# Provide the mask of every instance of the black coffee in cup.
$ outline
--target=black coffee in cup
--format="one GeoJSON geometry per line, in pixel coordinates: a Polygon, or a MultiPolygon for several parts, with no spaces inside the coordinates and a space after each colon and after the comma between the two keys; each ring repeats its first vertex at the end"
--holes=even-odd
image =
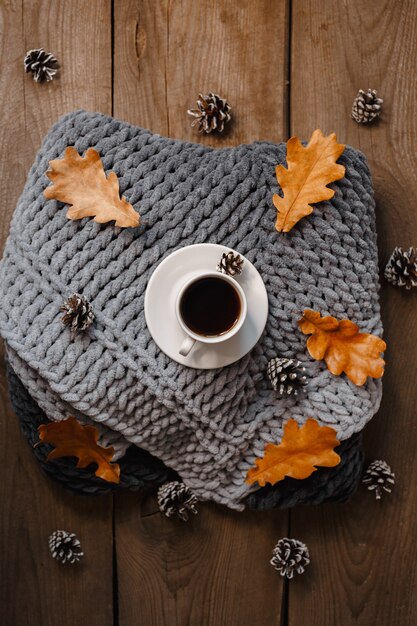
{"type": "Polygon", "coordinates": [[[219,277],[209,276],[196,280],[187,287],[182,296],[179,306],[181,317],[189,329],[196,334],[208,337],[222,335],[231,330],[238,321],[241,313],[241,302],[239,294],[230,282],[219,277]]]}

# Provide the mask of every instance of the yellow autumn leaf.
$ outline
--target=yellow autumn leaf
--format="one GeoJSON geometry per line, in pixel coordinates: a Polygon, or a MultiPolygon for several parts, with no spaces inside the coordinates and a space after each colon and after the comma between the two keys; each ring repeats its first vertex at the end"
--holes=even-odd
{"type": "Polygon", "coordinates": [[[321,317],[320,313],[310,310],[305,310],[303,316],[298,322],[300,328],[303,333],[311,336],[307,341],[307,348],[311,356],[317,360],[325,360],[327,366],[332,374],[339,375],[344,372],[353,383],[359,386],[363,385],[368,377],[379,378],[383,375],[385,363],[380,354],[386,350],[386,343],[380,338],[372,334],[360,332],[358,326],[353,322],[347,319],[339,320],[331,316],[321,317]]]}
{"type": "Polygon", "coordinates": [[[98,444],[98,430],[94,426],[88,425],[83,425],[72,416],[64,420],[42,424],[38,427],[40,442],[52,444],[56,448],[48,454],[47,460],[50,460],[62,457],[76,457],[78,460],[76,467],[80,468],[84,468],[94,462],[97,466],[95,474],[107,482],[120,483],[120,466],[116,463],[110,463],[114,453],[114,447],[104,448],[98,444]]]}
{"type": "Polygon", "coordinates": [[[300,428],[294,419],[290,419],[285,425],[282,441],[278,445],[271,443],[266,444],[263,457],[255,460],[255,467],[250,468],[247,474],[246,482],[252,484],[256,482],[262,487],[267,483],[273,485],[288,476],[297,479],[304,479],[311,475],[317,468],[317,466],[332,467],[338,465],[341,459],[333,448],[339,445],[334,428],[324,426],[320,426],[316,420],[310,418],[300,428]]]}
{"type": "Polygon", "coordinates": [[[75,148],[70,146],[66,148],[63,158],[50,161],[50,169],[46,173],[47,177],[54,183],[44,190],[45,198],[54,199],[71,205],[67,212],[67,218],[76,220],[86,217],[93,217],[95,222],[104,223],[115,220],[116,227],[137,227],[140,223],[140,216],[124,197],[120,198],[119,191],[119,182],[116,174],[111,172],[106,176],[100,156],[94,148],[88,148],[84,158],[80,156],[75,148]]]}
{"type": "Polygon", "coordinates": [[[335,192],[326,185],[344,177],[345,168],[336,162],[345,149],[345,145],[337,143],[335,133],[325,137],[320,129],[316,129],[313,133],[307,146],[303,146],[297,137],[293,137],[287,141],[287,169],[282,165],[276,166],[276,176],[283,192],[283,198],[277,194],[273,194],[273,202],[278,212],[275,227],[279,232],[289,232],[301,218],[312,213],[313,209],[311,204],[331,199],[335,192]]]}

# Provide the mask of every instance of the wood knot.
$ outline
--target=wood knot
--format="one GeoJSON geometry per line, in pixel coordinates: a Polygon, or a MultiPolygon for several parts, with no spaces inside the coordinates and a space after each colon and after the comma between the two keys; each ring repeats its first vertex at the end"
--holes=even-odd
{"type": "Polygon", "coordinates": [[[138,64],[143,57],[145,53],[147,42],[147,37],[145,32],[143,28],[139,26],[136,22],[135,37],[135,47],[138,64]]]}

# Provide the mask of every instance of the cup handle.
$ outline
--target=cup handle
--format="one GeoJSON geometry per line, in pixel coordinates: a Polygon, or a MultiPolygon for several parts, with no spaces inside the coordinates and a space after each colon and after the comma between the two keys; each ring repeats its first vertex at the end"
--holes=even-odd
{"type": "Polygon", "coordinates": [[[196,342],[197,341],[193,338],[189,336],[187,336],[184,340],[179,350],[179,354],[183,356],[187,356],[196,342]]]}

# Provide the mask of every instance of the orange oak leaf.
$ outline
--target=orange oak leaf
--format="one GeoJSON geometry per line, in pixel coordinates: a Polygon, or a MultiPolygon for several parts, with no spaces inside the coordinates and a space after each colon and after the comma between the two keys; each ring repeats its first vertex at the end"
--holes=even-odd
{"type": "Polygon", "coordinates": [[[311,335],[307,342],[307,348],[311,356],[317,360],[325,360],[327,366],[332,374],[339,375],[344,372],[353,383],[359,386],[364,384],[368,376],[378,378],[383,375],[385,362],[381,357],[381,353],[386,350],[386,342],[374,335],[360,332],[358,326],[350,320],[346,319],[340,321],[331,316],[321,317],[320,313],[310,310],[305,310],[303,316],[298,322],[301,331],[307,335],[311,335]]]}
{"type": "Polygon", "coordinates": [[[47,460],[52,460],[57,458],[70,456],[79,458],[76,467],[80,468],[84,468],[93,462],[97,464],[95,475],[108,482],[116,483],[120,483],[120,466],[116,463],[110,463],[114,453],[114,447],[105,448],[97,444],[98,438],[98,430],[93,426],[80,424],[75,418],[71,416],[65,420],[43,424],[38,427],[39,436],[41,442],[54,445],[55,449],[48,454],[47,460]]]}
{"type": "Polygon", "coordinates": [[[137,227],[140,222],[140,216],[127,201],[124,197],[120,198],[119,191],[119,182],[116,174],[111,172],[106,176],[100,156],[95,149],[89,147],[84,158],[80,156],[75,148],[70,146],[66,148],[64,158],[50,161],[49,165],[51,169],[46,172],[47,177],[54,183],[44,190],[44,195],[49,199],[55,199],[71,205],[67,213],[67,218],[75,220],[87,217],[94,217],[95,222],[104,223],[114,220],[116,225],[120,227],[137,227]]]}
{"type": "Polygon", "coordinates": [[[283,192],[283,198],[277,194],[273,194],[273,202],[278,212],[275,227],[278,232],[289,232],[301,218],[312,213],[313,209],[310,204],[331,199],[335,192],[326,185],[344,177],[345,168],[336,162],[345,149],[345,145],[338,144],[334,133],[324,136],[321,130],[317,129],[313,133],[307,146],[303,146],[297,137],[290,138],[287,142],[287,169],[282,165],[276,166],[276,176],[283,192]]]}
{"type": "Polygon", "coordinates": [[[270,443],[266,444],[263,457],[255,460],[255,467],[250,468],[247,474],[246,482],[252,484],[256,482],[262,487],[267,483],[273,485],[288,476],[297,479],[304,479],[311,475],[318,468],[315,466],[334,467],[340,463],[340,456],[332,449],[340,444],[333,428],[326,426],[320,426],[315,419],[310,418],[300,428],[294,419],[290,419],[285,425],[282,441],[278,445],[270,443]]]}

